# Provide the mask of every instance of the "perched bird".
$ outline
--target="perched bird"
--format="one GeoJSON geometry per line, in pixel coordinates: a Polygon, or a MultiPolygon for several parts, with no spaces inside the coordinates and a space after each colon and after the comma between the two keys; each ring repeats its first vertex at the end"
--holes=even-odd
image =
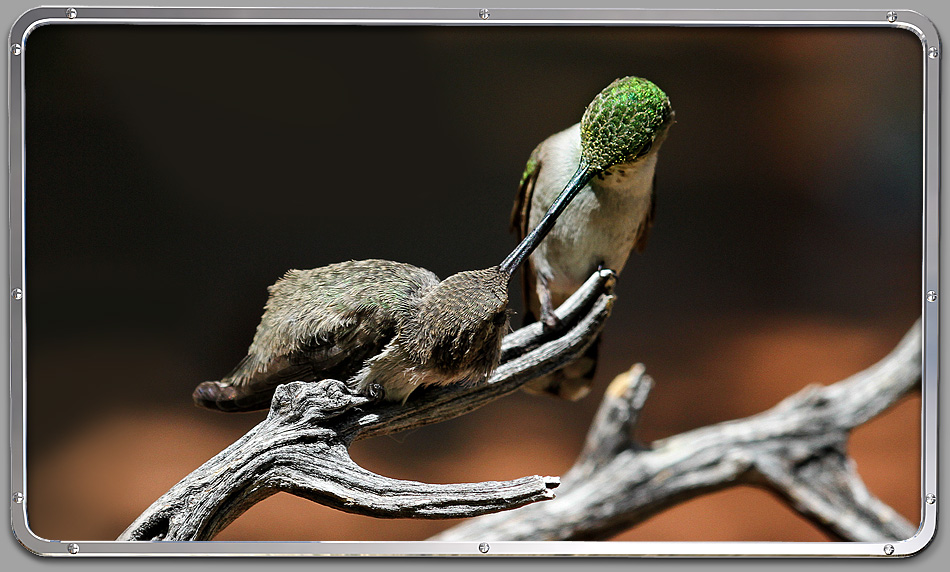
{"type": "Polygon", "coordinates": [[[431,271],[408,264],[383,260],[346,261],[311,270],[291,270],[269,289],[270,296],[248,354],[224,380],[201,383],[192,395],[198,405],[226,411],[250,411],[268,407],[274,390],[283,382],[334,379],[346,381],[353,391],[366,393],[372,384],[380,384],[388,400],[404,401],[417,386],[483,380],[497,366],[501,341],[508,327],[508,274],[499,267],[456,274],[441,282],[431,271]]]}
{"type": "MultiPolygon", "coordinates": [[[[633,247],[641,252],[646,245],[655,212],[655,170],[658,151],[673,121],[673,112],[667,95],[651,81],[635,77],[626,77],[614,81],[597,95],[586,109],[580,123],[549,137],[533,150],[523,174],[511,219],[512,230],[523,237],[537,225],[565,184],[583,187],[547,238],[530,257],[524,268],[525,323],[541,320],[548,328],[558,326],[553,310],[575,291],[599,266],[621,272],[633,247]],[[593,139],[609,141],[609,145],[589,145],[593,139]]],[[[524,386],[527,391],[553,394],[566,399],[579,399],[589,392],[596,362],[599,337],[581,358],[558,371],[534,380],[524,386]]]]}

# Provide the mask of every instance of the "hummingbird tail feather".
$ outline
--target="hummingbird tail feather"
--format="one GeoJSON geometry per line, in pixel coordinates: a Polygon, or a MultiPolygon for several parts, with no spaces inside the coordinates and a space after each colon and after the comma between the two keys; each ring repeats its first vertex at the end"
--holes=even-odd
{"type": "Polygon", "coordinates": [[[589,393],[597,368],[600,340],[599,334],[584,353],[574,361],[567,364],[560,369],[530,381],[523,386],[524,390],[530,393],[548,395],[572,401],[576,401],[584,397],[589,393]]]}
{"type": "Polygon", "coordinates": [[[215,381],[207,381],[198,385],[193,392],[193,399],[196,405],[209,409],[227,412],[240,412],[261,410],[269,407],[273,392],[262,392],[258,390],[251,391],[245,386],[236,386],[227,382],[215,381]]]}

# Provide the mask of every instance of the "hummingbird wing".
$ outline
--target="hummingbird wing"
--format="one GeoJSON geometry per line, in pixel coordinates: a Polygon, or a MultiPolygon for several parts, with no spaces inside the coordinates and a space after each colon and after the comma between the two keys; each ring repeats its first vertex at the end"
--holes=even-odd
{"type": "Polygon", "coordinates": [[[249,411],[268,407],[273,392],[281,383],[327,379],[348,380],[362,368],[365,361],[381,352],[394,336],[399,325],[415,301],[440,282],[433,273],[407,264],[378,260],[345,262],[311,270],[291,270],[269,289],[270,295],[261,321],[247,355],[230,374],[219,382],[204,382],[195,391],[194,398],[199,405],[229,411],[249,411]]]}
{"type": "MultiPolygon", "coordinates": [[[[529,158],[521,179],[510,219],[510,231],[518,235],[519,241],[524,239],[528,233],[530,207],[536,182],[542,166],[540,152],[543,143],[534,148],[529,158]]],[[[530,258],[523,263],[521,271],[523,300],[525,313],[523,323],[527,324],[536,321],[532,308],[532,297],[536,292],[535,273],[530,258]]]]}
{"type": "Polygon", "coordinates": [[[656,173],[654,173],[652,184],[650,199],[650,204],[648,213],[638,229],[638,233],[634,243],[634,247],[638,253],[642,253],[646,248],[655,217],[657,196],[656,187],[656,173]]]}
{"type": "Polygon", "coordinates": [[[528,219],[533,191],[541,166],[540,154],[541,144],[539,144],[530,155],[520,182],[515,202],[510,217],[510,231],[519,234],[522,239],[528,234],[528,219]]]}

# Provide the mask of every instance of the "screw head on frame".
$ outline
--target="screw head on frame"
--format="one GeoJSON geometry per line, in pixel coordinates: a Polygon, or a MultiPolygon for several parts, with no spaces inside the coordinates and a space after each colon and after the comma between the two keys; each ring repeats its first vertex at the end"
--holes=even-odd
{"type": "Polygon", "coordinates": [[[894,23],[898,18],[897,12],[893,11],[889,11],[886,15],[886,18],[888,22],[894,23]]]}
{"type": "Polygon", "coordinates": [[[15,43],[11,45],[11,52],[13,56],[17,56],[21,54],[22,50],[21,44],[15,43]]]}
{"type": "Polygon", "coordinates": [[[485,542],[483,542],[479,544],[478,548],[481,553],[485,553],[489,552],[490,548],[489,544],[485,542]]]}
{"type": "Polygon", "coordinates": [[[891,544],[886,544],[883,549],[885,554],[888,555],[892,555],[895,551],[895,547],[891,544]]]}
{"type": "Polygon", "coordinates": [[[482,20],[486,20],[490,18],[490,11],[486,8],[480,9],[479,16],[482,20]]]}
{"type": "Polygon", "coordinates": [[[69,543],[67,547],[67,550],[69,553],[74,555],[78,553],[80,549],[79,545],[76,543],[69,543]]]}
{"type": "Polygon", "coordinates": [[[66,15],[68,19],[74,19],[77,17],[78,13],[76,9],[71,7],[66,9],[66,15]]]}

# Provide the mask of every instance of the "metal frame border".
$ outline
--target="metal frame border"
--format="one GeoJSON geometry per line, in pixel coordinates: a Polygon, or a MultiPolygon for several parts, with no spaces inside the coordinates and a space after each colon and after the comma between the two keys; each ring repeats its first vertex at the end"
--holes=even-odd
{"type": "Polygon", "coordinates": [[[67,7],[41,7],[26,12],[14,23],[8,41],[9,180],[10,294],[11,496],[12,529],[20,544],[36,554],[52,556],[224,556],[304,556],[308,555],[413,556],[463,555],[474,556],[582,555],[699,556],[908,556],[918,553],[932,541],[936,529],[937,505],[925,502],[926,495],[937,493],[937,410],[939,301],[927,302],[926,291],[940,292],[938,279],[940,158],[940,60],[943,52],[934,23],[917,12],[905,10],[751,10],[553,9],[549,10],[491,9],[487,15],[478,9],[309,8],[183,8],[67,7]],[[141,542],[48,540],[35,535],[28,526],[25,453],[25,310],[26,296],[24,245],[24,99],[23,64],[29,34],[40,25],[77,25],[85,23],[267,25],[405,25],[409,24],[482,26],[517,25],[593,25],[719,27],[894,27],[911,31],[920,39],[924,89],[923,114],[924,142],[923,260],[921,300],[923,336],[922,408],[921,525],[914,537],[896,542],[612,542],[606,541],[492,542],[488,553],[481,553],[478,542],[141,542]]]}

